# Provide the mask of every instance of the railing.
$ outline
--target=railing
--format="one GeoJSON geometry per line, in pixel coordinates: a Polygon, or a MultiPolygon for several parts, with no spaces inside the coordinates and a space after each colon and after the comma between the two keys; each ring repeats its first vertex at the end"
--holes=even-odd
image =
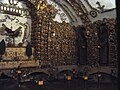
{"type": "Polygon", "coordinates": [[[38,67],[39,65],[39,60],[25,60],[23,61],[10,61],[4,62],[0,62],[0,69],[9,69],[18,68],[19,65],[21,68],[24,67],[38,67]]]}

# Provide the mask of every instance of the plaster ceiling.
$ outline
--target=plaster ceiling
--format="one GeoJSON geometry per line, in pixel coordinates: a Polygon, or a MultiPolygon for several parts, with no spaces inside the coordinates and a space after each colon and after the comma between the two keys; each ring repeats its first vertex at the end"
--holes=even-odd
{"type": "MultiPolygon", "coordinates": [[[[62,16],[64,20],[65,19],[67,19],[65,20],[73,25],[76,25],[88,23],[92,21],[94,21],[102,18],[103,17],[104,19],[104,16],[101,15],[104,15],[104,12],[111,12],[108,10],[114,10],[116,7],[115,0],[27,0],[29,1],[34,4],[35,3],[41,1],[47,1],[49,3],[54,2],[52,3],[56,4],[57,8],[61,8],[59,9],[63,12],[61,13],[66,13],[62,16]]],[[[1,2],[16,1],[14,2],[19,1],[17,0],[0,0],[0,2],[3,1],[1,2]]],[[[60,19],[58,17],[60,16],[56,16],[58,21],[60,21],[60,19]]],[[[116,16],[115,15],[115,14],[113,15],[113,13],[115,13],[114,11],[112,14],[112,17],[116,16]]],[[[26,1],[26,0],[18,0],[20,1],[26,1]]],[[[108,16],[111,15],[111,13],[109,13],[108,16]]],[[[106,14],[105,16],[107,16],[106,14]]]]}

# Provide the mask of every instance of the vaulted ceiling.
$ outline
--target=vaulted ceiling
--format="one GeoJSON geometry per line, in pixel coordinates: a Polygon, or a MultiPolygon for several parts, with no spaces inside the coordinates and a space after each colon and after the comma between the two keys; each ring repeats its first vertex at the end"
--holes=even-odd
{"type": "MultiPolygon", "coordinates": [[[[115,18],[116,16],[115,11],[116,13],[115,6],[115,0],[103,0],[105,1],[97,0],[48,0],[47,1],[51,1],[54,2],[61,8],[62,8],[65,13],[66,13],[72,24],[77,25],[81,24],[85,24],[99,19],[108,17],[109,18],[115,18]]],[[[47,0],[30,0],[28,0],[34,4],[37,2],[41,1],[45,1],[47,0]]]]}
{"type": "Polygon", "coordinates": [[[116,18],[115,0],[101,0],[103,1],[99,0],[0,0],[1,1],[6,1],[4,2],[8,1],[13,2],[15,1],[19,1],[23,2],[21,1],[27,2],[25,1],[30,1],[33,5],[40,4],[39,2],[42,1],[40,2],[44,1],[42,2],[48,2],[50,1],[55,3],[56,4],[62,9],[69,19],[71,24],[74,25],[78,26],[76,25],[86,24],[90,22],[95,22],[93,21],[99,20],[103,18],[116,18]]]}

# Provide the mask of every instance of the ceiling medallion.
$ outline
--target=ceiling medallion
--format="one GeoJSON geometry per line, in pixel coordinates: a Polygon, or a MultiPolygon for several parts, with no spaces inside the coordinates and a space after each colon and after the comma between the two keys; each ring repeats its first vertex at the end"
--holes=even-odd
{"type": "Polygon", "coordinates": [[[97,11],[95,10],[91,10],[90,12],[90,16],[94,17],[93,18],[97,17],[97,11]]]}

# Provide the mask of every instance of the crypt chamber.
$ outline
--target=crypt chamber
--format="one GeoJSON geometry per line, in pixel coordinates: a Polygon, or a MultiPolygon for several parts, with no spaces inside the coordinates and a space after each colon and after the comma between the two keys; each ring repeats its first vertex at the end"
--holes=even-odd
{"type": "Polygon", "coordinates": [[[98,72],[103,72],[117,77],[117,47],[116,24],[116,7],[111,0],[99,1],[101,0],[43,0],[0,0],[0,58],[0,73],[4,72],[10,76],[14,76],[14,72],[19,66],[22,71],[22,75],[26,75],[30,73],[39,72],[43,72],[49,74],[55,74],[65,70],[87,73],[89,75],[98,72]]]}

